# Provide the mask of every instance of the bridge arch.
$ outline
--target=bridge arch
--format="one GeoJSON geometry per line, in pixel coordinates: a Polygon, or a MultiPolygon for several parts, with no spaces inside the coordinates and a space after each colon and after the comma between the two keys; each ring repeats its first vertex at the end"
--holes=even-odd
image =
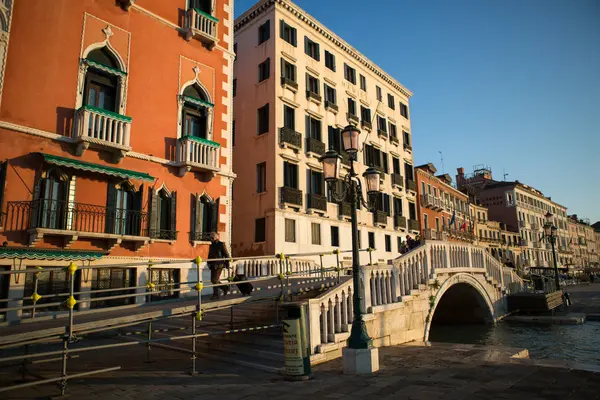
{"type": "Polygon", "coordinates": [[[483,284],[475,277],[469,273],[457,273],[444,281],[436,293],[430,309],[429,317],[425,324],[424,341],[428,341],[429,337],[430,331],[435,322],[443,322],[447,317],[477,320],[488,323],[495,323],[497,319],[494,304],[489,292],[483,284]]]}

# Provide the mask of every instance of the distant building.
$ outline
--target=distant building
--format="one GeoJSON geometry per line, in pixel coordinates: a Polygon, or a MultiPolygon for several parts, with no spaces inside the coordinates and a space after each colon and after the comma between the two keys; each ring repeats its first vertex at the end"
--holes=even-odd
{"type": "Polygon", "coordinates": [[[575,214],[568,216],[570,240],[570,245],[574,255],[574,267],[580,270],[584,270],[598,265],[599,259],[597,237],[598,235],[594,228],[587,219],[581,219],[575,214]]]}

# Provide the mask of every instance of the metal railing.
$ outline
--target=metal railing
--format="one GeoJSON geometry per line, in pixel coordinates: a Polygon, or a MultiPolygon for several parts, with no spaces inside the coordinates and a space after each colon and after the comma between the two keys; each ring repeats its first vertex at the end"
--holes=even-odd
{"type": "Polygon", "coordinates": [[[307,89],[306,94],[307,99],[311,99],[317,101],[317,102],[321,102],[322,98],[322,96],[317,93],[307,89]]]}
{"type": "Polygon", "coordinates": [[[408,222],[408,229],[414,231],[419,231],[420,227],[419,221],[413,219],[409,219],[408,222]]]}
{"type": "Polygon", "coordinates": [[[359,117],[356,115],[351,113],[347,113],[347,120],[351,123],[353,123],[357,125],[359,124],[359,117]]]}
{"type": "Polygon", "coordinates": [[[373,213],[373,218],[374,224],[386,225],[388,216],[386,212],[381,210],[375,210],[373,213]]]}
{"type": "Polygon", "coordinates": [[[417,189],[417,186],[415,181],[408,178],[405,179],[406,185],[407,186],[405,186],[407,190],[415,191],[416,193],[417,189]]]}
{"type": "Polygon", "coordinates": [[[286,187],[285,186],[280,188],[281,203],[284,203],[293,205],[302,206],[303,203],[302,198],[302,191],[298,189],[294,188],[286,187]]]}
{"type": "Polygon", "coordinates": [[[337,112],[339,109],[338,105],[335,103],[331,101],[327,100],[325,100],[324,105],[326,109],[330,109],[337,112]]]}
{"type": "Polygon", "coordinates": [[[306,146],[305,151],[314,153],[318,155],[323,155],[325,152],[325,144],[321,141],[317,139],[313,138],[306,138],[306,146]]]}
{"type": "Polygon", "coordinates": [[[361,127],[370,130],[372,130],[372,123],[369,121],[364,119],[362,120],[361,121],[361,127]]]}
{"type": "Polygon", "coordinates": [[[145,236],[143,230],[147,220],[147,213],[143,211],[86,204],[59,200],[40,199],[31,201],[16,201],[7,203],[7,219],[6,230],[15,231],[39,228],[95,233],[138,236],[145,236]]]}
{"type": "Polygon", "coordinates": [[[397,228],[405,229],[407,225],[406,226],[407,222],[406,217],[405,217],[401,215],[394,215],[394,226],[397,228]]]}
{"type": "Polygon", "coordinates": [[[392,185],[395,185],[399,187],[403,187],[403,178],[400,174],[396,173],[392,173],[391,176],[392,185]]]}
{"type": "Polygon", "coordinates": [[[347,202],[341,202],[338,204],[339,208],[339,215],[342,216],[350,217],[351,215],[351,203],[347,202]]]}
{"type": "Polygon", "coordinates": [[[324,196],[316,194],[308,194],[307,197],[308,202],[308,206],[307,208],[315,210],[326,211],[327,211],[327,198],[324,196]]]}
{"type": "Polygon", "coordinates": [[[173,230],[161,229],[149,229],[148,232],[149,232],[148,236],[151,238],[155,239],[168,240],[177,240],[177,237],[178,231],[173,230]]]}
{"type": "Polygon", "coordinates": [[[302,135],[299,133],[289,128],[282,127],[279,131],[279,141],[280,145],[283,144],[289,145],[291,147],[299,150],[302,146],[302,135]]]}
{"type": "Polygon", "coordinates": [[[282,86],[288,86],[292,88],[297,90],[298,88],[298,83],[295,81],[287,77],[281,77],[281,82],[282,86]]]}

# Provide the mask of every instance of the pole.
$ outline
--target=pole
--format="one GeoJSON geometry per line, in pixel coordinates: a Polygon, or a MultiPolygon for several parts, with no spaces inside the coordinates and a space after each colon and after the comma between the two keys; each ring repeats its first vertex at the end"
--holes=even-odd
{"type": "Polygon", "coordinates": [[[555,249],[555,242],[556,238],[554,234],[555,233],[552,233],[549,238],[551,243],[554,267],[555,277],[556,290],[559,291],[561,290],[560,285],[559,277],[559,273],[557,263],[557,261],[555,249]]]}
{"type": "Polygon", "coordinates": [[[352,247],[353,296],[353,307],[354,317],[352,325],[350,337],[348,341],[348,347],[352,349],[366,349],[372,347],[372,341],[367,332],[366,325],[363,319],[361,307],[362,301],[360,293],[360,272],[358,240],[357,205],[359,199],[357,191],[357,185],[354,179],[357,175],[354,169],[354,155],[350,156],[350,192],[352,200],[351,211],[352,247]]]}

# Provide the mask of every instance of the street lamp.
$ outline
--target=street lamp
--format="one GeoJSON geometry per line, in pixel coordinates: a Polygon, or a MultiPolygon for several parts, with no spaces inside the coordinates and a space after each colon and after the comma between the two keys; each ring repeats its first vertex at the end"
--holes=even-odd
{"type": "MultiPolygon", "coordinates": [[[[372,347],[372,340],[368,334],[361,310],[360,279],[359,247],[358,242],[357,209],[358,203],[370,210],[374,208],[372,204],[364,199],[362,192],[362,183],[354,168],[354,163],[357,159],[357,154],[359,146],[359,138],[360,130],[352,124],[342,129],[342,138],[344,149],[349,156],[350,166],[350,172],[342,179],[346,184],[342,194],[335,191],[334,183],[340,179],[340,172],[341,156],[336,152],[331,150],[326,152],[320,159],[323,165],[324,180],[328,183],[328,188],[334,200],[340,202],[347,198],[348,193],[350,195],[351,207],[352,253],[353,297],[353,309],[354,317],[348,344],[349,349],[368,349],[372,347]]],[[[369,197],[380,192],[380,174],[375,168],[368,168],[363,175],[366,185],[366,190],[369,197]]]]}
{"type": "Polygon", "coordinates": [[[560,284],[555,247],[556,239],[556,234],[557,228],[553,225],[552,220],[553,214],[549,212],[545,215],[546,222],[544,225],[544,237],[548,240],[551,245],[552,249],[552,253],[554,266],[555,278],[556,289],[560,292],[560,284]]]}

